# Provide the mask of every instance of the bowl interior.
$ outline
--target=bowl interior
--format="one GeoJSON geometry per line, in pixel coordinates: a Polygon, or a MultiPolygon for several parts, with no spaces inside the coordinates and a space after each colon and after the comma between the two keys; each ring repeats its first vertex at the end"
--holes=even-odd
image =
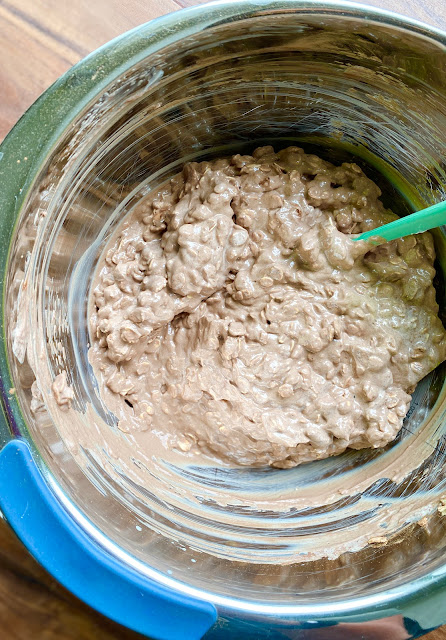
{"type": "MultiPolygon", "coordinates": [[[[366,20],[349,13],[276,10],[243,15],[237,20],[213,25],[164,46],[122,73],[86,110],[78,114],[39,172],[17,225],[9,262],[6,305],[12,311],[7,336],[10,365],[27,428],[24,435],[33,441],[49,472],[49,480],[65,505],[112,553],[161,579],[209,593],[212,597],[280,606],[324,601],[328,604],[382,592],[420,577],[442,564],[446,545],[446,521],[438,507],[446,486],[444,366],[419,383],[403,428],[395,442],[382,450],[349,451],[344,455],[287,470],[220,468],[168,464],[150,448],[150,440],[139,440],[117,431],[115,418],[103,403],[88,361],[87,301],[92,274],[102,250],[122,217],[149,191],[179,171],[184,162],[249,150],[268,142],[279,148],[295,143],[339,163],[353,156],[382,187],[385,203],[401,215],[445,197],[446,174],[442,156],[446,141],[446,53],[435,39],[385,21],[366,20]],[[65,415],[56,407],[50,391],[51,380],[64,369],[75,392],[72,412],[65,415]],[[36,379],[43,401],[32,397],[31,386],[36,379]],[[369,545],[368,540],[379,537],[386,542],[369,545]]],[[[438,302],[444,312],[445,239],[443,230],[436,231],[438,302]]]]}

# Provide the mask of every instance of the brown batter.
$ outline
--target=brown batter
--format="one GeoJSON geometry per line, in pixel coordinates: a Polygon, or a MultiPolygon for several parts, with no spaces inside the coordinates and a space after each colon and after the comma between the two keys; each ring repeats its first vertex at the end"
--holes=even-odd
{"type": "Polygon", "coordinates": [[[446,334],[439,319],[433,284],[435,254],[431,234],[425,233],[375,247],[353,240],[348,236],[371,229],[396,218],[379,202],[380,190],[354,163],[335,166],[294,146],[276,154],[271,147],[262,147],[250,155],[186,165],[182,173],[142,201],[121,225],[103,255],[92,293],[90,360],[103,389],[106,402],[118,418],[121,431],[152,430],[166,447],[193,454],[204,453],[239,465],[287,467],[340,453],[347,448],[382,447],[398,435],[416,383],[446,358],[446,334]]]}

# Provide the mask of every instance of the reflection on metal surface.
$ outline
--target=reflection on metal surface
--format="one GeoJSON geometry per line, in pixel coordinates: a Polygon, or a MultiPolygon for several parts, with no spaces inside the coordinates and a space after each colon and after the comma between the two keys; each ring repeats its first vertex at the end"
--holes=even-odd
{"type": "MultiPolygon", "coordinates": [[[[416,207],[446,198],[446,168],[442,162],[446,138],[446,56],[443,43],[420,29],[404,29],[397,20],[353,9],[316,10],[314,3],[278,3],[272,7],[267,2],[246,4],[238,20],[228,18],[237,12],[238,3],[216,7],[206,22],[190,20],[179,43],[158,43],[158,49],[123,72],[94,104],[77,115],[42,168],[20,216],[9,263],[6,308],[19,310],[8,326],[7,341],[13,377],[30,436],[61,489],[60,498],[78,519],[78,508],[99,531],[90,530],[115,554],[168,584],[215,600],[228,619],[236,609],[276,617],[278,638],[310,638],[297,620],[347,621],[350,614],[388,618],[402,638],[411,637],[400,614],[408,615],[403,599],[422,587],[429,572],[442,572],[446,542],[446,519],[437,507],[446,490],[444,366],[419,384],[400,437],[383,450],[356,451],[284,471],[172,466],[154,457],[143,461],[136,450],[132,453],[114,427],[114,418],[101,403],[87,360],[88,336],[86,325],[88,287],[99,255],[118,221],[151,189],[179,170],[183,162],[254,147],[265,140],[283,146],[302,139],[325,153],[352,153],[375,159],[385,195],[391,202],[397,186],[416,207]],[[60,424],[47,382],[65,368],[75,391],[75,422],[85,437],[80,448],[60,424]],[[94,445],[93,421],[123,443],[119,456],[94,445]],[[32,414],[30,387],[36,376],[48,410],[32,414]],[[18,323],[25,337],[32,335],[25,354],[20,335],[12,333],[18,323]],[[293,615],[294,632],[281,617],[293,615]]],[[[330,635],[306,625],[311,638],[380,638],[376,622],[357,637],[358,627],[330,627],[330,635]]],[[[436,233],[440,265],[446,260],[444,233],[436,233]]],[[[429,625],[418,609],[413,617],[426,629],[429,625]]],[[[446,622],[446,615],[439,612],[431,624],[446,622]]],[[[402,215],[411,208],[401,203],[402,215]]],[[[440,278],[441,306],[444,286],[440,278]]]]}

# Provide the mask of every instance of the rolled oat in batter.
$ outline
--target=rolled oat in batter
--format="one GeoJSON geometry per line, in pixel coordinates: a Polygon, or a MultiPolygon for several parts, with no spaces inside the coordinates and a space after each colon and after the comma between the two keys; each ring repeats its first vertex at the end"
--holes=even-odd
{"type": "Polygon", "coordinates": [[[152,430],[167,448],[195,454],[202,453],[239,465],[287,467],[341,453],[347,448],[382,447],[394,439],[400,429],[416,383],[446,358],[446,341],[433,286],[435,252],[431,235],[426,233],[374,247],[349,237],[393,220],[396,216],[382,206],[379,189],[354,163],[335,166],[294,146],[277,153],[265,146],[248,155],[186,165],[181,175],[143,200],[120,227],[105,252],[96,277],[92,297],[90,361],[103,388],[105,400],[117,416],[121,431],[152,430]]]}

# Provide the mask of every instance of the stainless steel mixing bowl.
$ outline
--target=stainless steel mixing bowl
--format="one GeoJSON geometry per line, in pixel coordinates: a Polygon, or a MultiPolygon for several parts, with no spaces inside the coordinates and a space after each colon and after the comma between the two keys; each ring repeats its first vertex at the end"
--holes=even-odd
{"type": "MultiPolygon", "coordinates": [[[[279,146],[300,144],[336,160],[357,156],[381,182],[386,202],[400,213],[445,198],[446,175],[443,155],[446,142],[446,34],[392,14],[342,2],[252,1],[215,3],[160,18],[115,40],[74,67],[36,102],[11,132],[0,150],[1,264],[4,341],[0,358],[4,419],[2,442],[20,439],[28,443],[45,485],[63,513],[82,533],[85,547],[99,548],[120,567],[130,568],[146,584],[216,606],[219,618],[206,637],[283,638],[354,637],[361,622],[363,638],[382,638],[378,619],[388,618],[396,637],[410,637],[446,622],[446,537],[445,378],[443,366],[419,384],[403,429],[395,443],[382,450],[364,450],[286,470],[170,466],[159,456],[135,450],[130,436],[117,431],[115,418],[102,403],[88,360],[87,300],[91,276],[102,249],[119,221],[148,191],[178,171],[186,161],[230,153],[269,142],[279,146]],[[51,380],[64,369],[76,394],[67,425],[50,392],[51,380]],[[97,431],[107,434],[108,445],[98,445],[97,431]],[[42,397],[30,391],[35,380],[42,397]]],[[[436,233],[439,304],[444,309],[443,263],[446,256],[443,228],[436,233]]],[[[0,499],[10,521],[30,547],[29,537],[11,497],[0,499]]],[[[134,628],[151,631],[111,609],[105,601],[94,606],[134,628]]],[[[163,637],[199,637],[166,630],[163,637]]],[[[8,479],[2,478],[0,490],[9,495],[8,479]]],[[[44,562],[36,542],[32,550],[44,562]]]]}

